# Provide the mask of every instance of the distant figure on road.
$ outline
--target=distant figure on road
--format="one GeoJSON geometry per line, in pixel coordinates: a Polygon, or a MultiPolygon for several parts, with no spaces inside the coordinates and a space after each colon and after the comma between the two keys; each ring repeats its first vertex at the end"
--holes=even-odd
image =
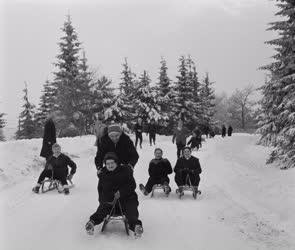
{"type": "Polygon", "coordinates": [[[222,135],[221,133],[222,137],[224,137],[226,136],[226,128],[224,124],[222,127],[222,135]]]}
{"type": "Polygon", "coordinates": [[[231,136],[232,134],[233,129],[231,125],[228,127],[228,136],[231,136]]]}

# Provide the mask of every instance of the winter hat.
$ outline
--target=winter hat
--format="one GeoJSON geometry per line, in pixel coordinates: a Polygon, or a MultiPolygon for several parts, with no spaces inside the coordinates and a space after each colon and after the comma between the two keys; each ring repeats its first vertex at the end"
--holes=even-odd
{"type": "Polygon", "coordinates": [[[184,151],[185,149],[189,149],[190,153],[191,151],[191,147],[187,146],[186,146],[181,150],[184,151]]]}
{"type": "Polygon", "coordinates": [[[121,126],[118,124],[111,124],[113,125],[109,125],[108,128],[108,134],[117,133],[121,133],[122,131],[121,126]]]}
{"type": "Polygon", "coordinates": [[[116,154],[117,153],[112,152],[108,152],[108,154],[107,152],[104,158],[104,163],[106,163],[106,161],[111,159],[114,160],[118,165],[119,161],[119,160],[116,154]]]}

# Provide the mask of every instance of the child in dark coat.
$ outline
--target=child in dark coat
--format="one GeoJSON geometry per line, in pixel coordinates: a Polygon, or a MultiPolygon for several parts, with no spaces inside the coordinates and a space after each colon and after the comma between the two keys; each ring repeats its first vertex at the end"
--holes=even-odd
{"type": "Polygon", "coordinates": [[[167,194],[172,190],[169,186],[169,180],[170,182],[168,175],[172,173],[172,168],[170,163],[168,159],[164,158],[162,158],[163,153],[162,149],[158,148],[156,148],[154,152],[155,158],[150,162],[148,171],[150,176],[145,186],[142,184],[139,185],[140,189],[143,193],[144,195],[148,195],[152,190],[152,189],[155,184],[159,184],[164,185],[164,189],[167,194]]]}
{"type": "Polygon", "coordinates": [[[104,162],[105,166],[102,170],[98,176],[100,180],[98,185],[99,193],[99,205],[96,212],[90,216],[90,219],[87,223],[85,227],[88,234],[94,234],[94,225],[99,225],[110,212],[113,206],[118,200],[122,207],[123,212],[127,218],[130,230],[134,231],[135,237],[140,237],[143,232],[142,223],[138,218],[139,217],[138,208],[138,199],[137,195],[135,191],[136,187],[136,184],[134,179],[132,170],[127,166],[123,165],[119,165],[119,160],[116,154],[112,152],[108,152],[104,158],[104,162]]]}
{"type": "Polygon", "coordinates": [[[177,160],[174,170],[175,174],[175,181],[178,187],[178,191],[183,194],[182,186],[187,185],[188,185],[187,181],[187,177],[189,177],[191,183],[189,184],[195,188],[197,192],[200,180],[199,174],[203,171],[202,170],[199,161],[199,159],[191,155],[191,151],[190,147],[185,147],[183,150],[183,156],[177,160]]]}
{"type": "Polygon", "coordinates": [[[192,136],[188,142],[187,144],[189,147],[189,144],[192,150],[195,148],[197,148],[198,151],[201,145],[201,136],[197,136],[196,132],[194,132],[193,131],[192,136]]]}
{"type": "Polygon", "coordinates": [[[69,157],[64,154],[61,153],[61,148],[59,144],[56,143],[52,145],[52,147],[53,155],[48,158],[46,163],[45,168],[41,173],[38,180],[37,185],[33,188],[33,192],[38,193],[41,185],[43,181],[44,181],[47,176],[49,178],[53,177],[53,179],[59,180],[62,186],[62,190],[58,191],[62,191],[66,194],[69,194],[69,189],[67,181],[67,178],[71,180],[76,171],[76,165],[69,157]],[[68,175],[68,166],[71,168],[70,175],[68,175]]]}

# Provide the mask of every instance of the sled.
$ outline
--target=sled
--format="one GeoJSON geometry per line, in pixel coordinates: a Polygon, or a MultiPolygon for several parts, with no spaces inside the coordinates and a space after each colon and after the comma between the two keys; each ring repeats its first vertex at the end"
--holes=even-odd
{"type": "Polygon", "coordinates": [[[196,188],[195,187],[191,185],[191,181],[189,175],[190,174],[187,174],[185,183],[187,184],[185,185],[179,186],[178,190],[177,188],[176,190],[176,194],[177,194],[180,200],[183,195],[184,195],[184,191],[191,191],[194,199],[196,199],[198,194],[199,196],[201,193],[201,191],[200,190],[196,190],[196,188]],[[180,192],[180,188],[182,191],[183,192],[180,192]]]}
{"type": "MultiPolygon", "coordinates": [[[[44,193],[57,189],[59,191],[61,187],[61,185],[60,181],[52,178],[48,178],[44,180],[41,185],[41,192],[44,193]]],[[[74,185],[72,181],[73,180],[71,180],[67,178],[67,180],[69,183],[69,188],[72,188],[74,185]]]]}
{"type": "Polygon", "coordinates": [[[164,194],[165,192],[166,197],[168,197],[170,192],[166,193],[165,190],[165,185],[159,184],[155,184],[152,189],[151,193],[151,197],[155,196],[154,195],[154,191],[157,190],[163,190],[164,194]]]}
{"type": "Polygon", "coordinates": [[[129,228],[128,221],[126,217],[123,212],[120,201],[118,200],[116,200],[112,207],[110,212],[105,218],[103,222],[102,229],[101,227],[101,232],[104,232],[108,223],[112,221],[121,221],[124,223],[126,234],[129,235],[129,228]]]}

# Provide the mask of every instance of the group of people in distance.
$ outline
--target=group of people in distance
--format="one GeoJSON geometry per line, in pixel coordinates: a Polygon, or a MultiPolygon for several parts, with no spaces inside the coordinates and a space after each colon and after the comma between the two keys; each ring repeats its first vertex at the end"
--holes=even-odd
{"type": "MultiPolygon", "coordinates": [[[[233,129],[231,125],[230,125],[227,130],[227,133],[229,137],[232,136],[233,129]]],[[[222,127],[222,129],[221,136],[224,137],[226,136],[226,128],[224,124],[222,127]]]]}
{"type": "MultiPolygon", "coordinates": [[[[138,161],[139,157],[136,147],[128,135],[124,132],[119,124],[112,124],[107,126],[102,123],[96,129],[97,139],[95,143],[97,148],[97,152],[94,160],[97,172],[98,182],[97,188],[99,199],[99,205],[95,212],[90,216],[85,228],[88,234],[93,234],[95,226],[100,224],[115,206],[119,202],[128,221],[129,229],[134,232],[135,237],[140,237],[143,232],[142,222],[139,218],[138,205],[139,205],[137,193],[135,192],[136,184],[133,174],[134,169],[138,161]]],[[[32,190],[38,194],[42,181],[47,177],[59,180],[61,184],[61,191],[65,194],[69,194],[69,190],[67,180],[71,179],[76,172],[77,166],[69,157],[61,153],[61,149],[60,145],[56,143],[54,120],[54,116],[50,116],[45,125],[42,150],[40,155],[46,158],[46,163],[45,168],[40,175],[37,184],[32,190]],[[70,173],[67,171],[70,166],[70,173]]],[[[191,147],[186,146],[186,139],[189,132],[180,121],[173,137],[173,142],[176,142],[178,158],[174,168],[175,176],[175,181],[178,187],[177,191],[183,194],[182,186],[186,185],[187,176],[193,189],[198,190],[200,179],[199,175],[202,171],[198,158],[191,155],[191,147]]],[[[172,174],[172,168],[171,164],[167,158],[163,158],[163,150],[159,147],[154,150],[154,158],[150,161],[148,169],[149,177],[145,185],[141,184],[139,186],[144,195],[148,195],[151,192],[154,185],[159,184],[163,186],[166,194],[171,193],[170,181],[168,175],[172,174]]],[[[197,142],[191,141],[190,145],[199,145],[197,132],[195,130],[193,136],[197,138],[197,142]]],[[[142,122],[141,117],[138,121],[138,134],[141,130],[140,126],[142,122]]],[[[151,132],[150,142],[155,144],[155,138],[151,132]]],[[[142,138],[136,136],[140,146],[142,138]]],[[[150,131],[154,131],[152,127],[150,131]]]]}

